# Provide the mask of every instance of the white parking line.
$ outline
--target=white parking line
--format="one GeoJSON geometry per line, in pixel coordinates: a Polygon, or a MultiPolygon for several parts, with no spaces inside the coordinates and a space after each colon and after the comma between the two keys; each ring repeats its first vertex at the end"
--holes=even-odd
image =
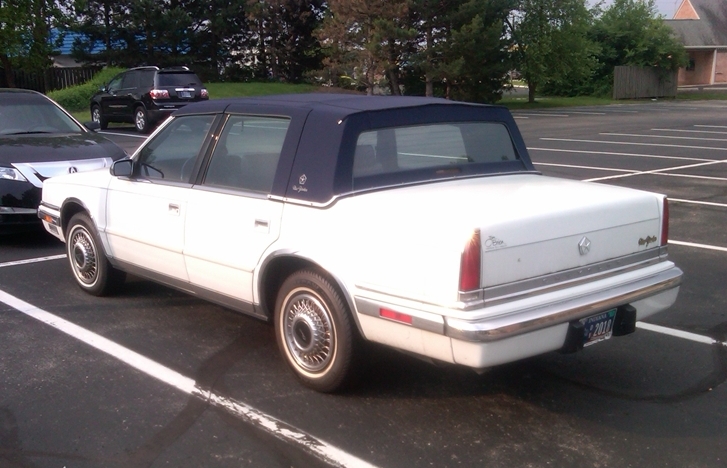
{"type": "Polygon", "coordinates": [[[723,342],[704,336],[692,333],[643,322],[637,322],[636,326],[639,328],[676,337],[696,342],[710,345],[719,344],[727,347],[727,343],[723,342]]]}
{"type": "Polygon", "coordinates": [[[688,133],[711,134],[727,134],[727,131],[721,131],[699,130],[674,129],[673,129],[652,128],[651,131],[658,131],[673,132],[688,133]]]}
{"type": "Polygon", "coordinates": [[[148,135],[145,136],[127,133],[122,133],[106,131],[101,131],[97,133],[112,135],[127,137],[138,138],[144,139],[148,138],[148,135]]]}
{"type": "Polygon", "coordinates": [[[668,201],[673,202],[688,204],[693,204],[710,206],[727,208],[727,204],[711,202],[688,200],[673,198],[670,197],[668,201]]]}
{"type": "Polygon", "coordinates": [[[575,111],[569,110],[568,113],[571,114],[593,115],[607,115],[607,113],[605,112],[593,112],[579,111],[575,111]]]}
{"type": "MultiPolygon", "coordinates": [[[[551,163],[537,162],[533,161],[533,164],[537,166],[538,165],[556,167],[558,167],[584,169],[603,171],[617,172],[621,172],[628,173],[627,175],[636,175],[640,174],[640,171],[603,167],[587,166],[575,165],[559,164],[551,163]]],[[[587,179],[584,181],[592,181],[601,180],[601,177],[596,179],[587,179]]],[[[616,176],[610,176],[602,179],[607,179],[610,177],[618,177],[616,176]]]]}
{"type": "Polygon", "coordinates": [[[520,115],[544,117],[552,116],[553,117],[568,117],[568,114],[558,113],[523,113],[515,112],[514,115],[520,115]]]}
{"type": "Polygon", "coordinates": [[[703,125],[695,124],[694,127],[705,128],[718,128],[727,129],[727,126],[713,125],[703,125]]]}
{"type": "Polygon", "coordinates": [[[633,157],[653,158],[660,159],[680,160],[697,161],[710,162],[719,160],[712,159],[694,158],[671,156],[656,155],[633,153],[610,152],[600,151],[573,150],[567,149],[528,147],[528,151],[534,150],[537,151],[556,152],[589,154],[600,155],[628,156],[633,157]]]}
{"type": "Polygon", "coordinates": [[[64,258],[66,258],[65,254],[57,255],[23,260],[0,263],[0,268],[35,263],[64,258]]]}
{"type": "Polygon", "coordinates": [[[573,142],[578,143],[614,144],[619,145],[648,146],[694,149],[699,149],[721,151],[727,151],[727,148],[681,145],[653,143],[629,142],[616,141],[596,140],[571,139],[555,138],[546,138],[544,137],[539,140],[548,141],[573,142]]]}
{"type": "Polygon", "coordinates": [[[713,250],[718,251],[727,252],[727,248],[723,247],[709,245],[696,243],[677,241],[671,240],[667,241],[671,244],[689,247],[699,248],[709,250],[713,250]]]}
{"type": "Polygon", "coordinates": [[[626,174],[622,174],[598,178],[584,179],[584,181],[591,182],[636,176],[641,175],[657,175],[679,177],[703,179],[716,180],[727,180],[727,178],[722,178],[716,177],[685,174],[674,174],[666,173],[666,171],[682,170],[716,164],[721,164],[725,161],[710,161],[687,165],[670,167],[648,171],[639,171],[583,166],[570,166],[566,165],[550,164],[552,166],[574,167],[578,167],[586,169],[603,170],[609,170],[619,172],[626,172],[626,174]]]}
{"type": "Polygon", "coordinates": [[[40,321],[109,355],[148,375],[161,381],[187,394],[201,399],[224,410],[285,442],[294,444],[324,462],[337,467],[373,468],[374,466],[356,457],[301,430],[248,405],[223,396],[197,386],[195,381],[146,357],[101,336],[34,306],[0,290],[0,301],[28,316],[40,321]]]}
{"type": "Polygon", "coordinates": [[[710,138],[698,137],[676,136],[670,135],[659,135],[637,134],[619,133],[607,132],[603,132],[598,135],[609,136],[621,136],[628,137],[651,138],[675,139],[690,140],[710,141],[723,142],[727,141],[727,139],[710,138]]]}

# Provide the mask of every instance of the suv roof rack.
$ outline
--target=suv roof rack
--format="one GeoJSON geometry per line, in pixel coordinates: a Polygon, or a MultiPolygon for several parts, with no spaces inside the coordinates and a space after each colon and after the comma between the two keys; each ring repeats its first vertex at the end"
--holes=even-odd
{"type": "Polygon", "coordinates": [[[139,66],[141,67],[136,67],[129,69],[132,70],[158,70],[160,69],[156,66],[139,66]]]}
{"type": "Polygon", "coordinates": [[[186,66],[173,66],[171,67],[166,67],[159,70],[164,72],[168,71],[190,71],[190,69],[186,66]]]}

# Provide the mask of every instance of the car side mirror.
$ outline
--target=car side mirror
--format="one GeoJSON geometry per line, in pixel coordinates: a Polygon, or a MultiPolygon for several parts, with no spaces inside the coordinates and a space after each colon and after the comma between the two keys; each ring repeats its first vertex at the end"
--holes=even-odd
{"type": "Polygon", "coordinates": [[[92,131],[96,131],[100,129],[100,124],[97,122],[89,121],[91,122],[84,122],[83,124],[87,129],[92,131]]]}
{"type": "Polygon", "coordinates": [[[99,89],[99,91],[104,93],[108,92],[108,88],[107,85],[102,85],[99,89]]]}
{"type": "Polygon", "coordinates": [[[113,176],[120,177],[131,177],[133,174],[133,160],[129,159],[122,159],[114,162],[111,167],[110,171],[113,176]]]}

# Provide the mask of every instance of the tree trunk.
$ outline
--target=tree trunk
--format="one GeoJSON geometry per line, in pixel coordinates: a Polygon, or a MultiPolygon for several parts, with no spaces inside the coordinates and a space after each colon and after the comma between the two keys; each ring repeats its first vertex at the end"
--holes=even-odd
{"type": "Polygon", "coordinates": [[[427,53],[426,51],[427,60],[425,72],[425,97],[434,97],[433,86],[433,81],[432,74],[431,70],[433,66],[433,53],[432,49],[433,45],[433,39],[432,28],[428,24],[426,32],[426,41],[427,53]]]}
{"type": "Polygon", "coordinates": [[[2,64],[4,71],[6,81],[8,88],[15,88],[14,74],[13,73],[12,65],[8,56],[4,54],[0,54],[0,64],[2,64]]]}
{"type": "Polygon", "coordinates": [[[392,95],[397,96],[401,96],[401,90],[399,85],[398,74],[398,67],[396,63],[395,42],[390,39],[388,43],[389,53],[389,65],[386,71],[390,89],[392,95]]]}
{"type": "Polygon", "coordinates": [[[533,103],[535,102],[536,84],[529,81],[528,82],[528,101],[529,103],[533,103]]]}

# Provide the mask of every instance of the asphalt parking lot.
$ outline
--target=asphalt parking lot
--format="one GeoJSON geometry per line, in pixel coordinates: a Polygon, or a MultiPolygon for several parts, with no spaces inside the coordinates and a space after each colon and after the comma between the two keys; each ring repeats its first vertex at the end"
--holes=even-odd
{"type": "MultiPolygon", "coordinates": [[[[300,387],[279,356],[270,325],[157,285],[131,278],[119,296],[101,299],[83,294],[71,279],[60,242],[44,234],[0,239],[0,467],[311,467],[340,466],[363,467],[549,467],[727,467],[727,250],[727,101],[657,102],[514,113],[537,168],[547,175],[605,183],[665,193],[670,197],[670,257],[686,274],[676,306],[642,323],[633,335],[612,339],[572,355],[550,354],[493,369],[481,375],[451,366],[438,367],[393,351],[373,347],[357,389],[343,395],[322,395],[300,387]]],[[[130,152],[144,140],[123,128],[105,133],[130,152]]]]}

